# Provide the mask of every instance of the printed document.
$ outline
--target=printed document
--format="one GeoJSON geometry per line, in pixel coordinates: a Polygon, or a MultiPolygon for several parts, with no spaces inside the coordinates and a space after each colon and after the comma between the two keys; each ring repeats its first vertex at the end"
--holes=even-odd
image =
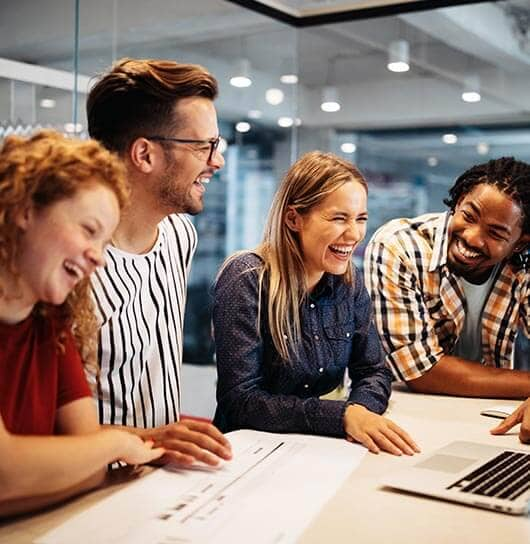
{"type": "Polygon", "coordinates": [[[295,542],[303,531],[359,464],[366,452],[365,448],[342,439],[290,434],[274,434],[255,431],[242,430],[226,434],[233,447],[233,460],[213,469],[202,465],[189,469],[166,467],[128,484],[121,490],[67,521],[38,540],[36,544],[62,544],[66,542],[82,542],[86,544],[200,544],[204,543],[233,544],[248,542],[255,544],[285,544],[295,542]]]}

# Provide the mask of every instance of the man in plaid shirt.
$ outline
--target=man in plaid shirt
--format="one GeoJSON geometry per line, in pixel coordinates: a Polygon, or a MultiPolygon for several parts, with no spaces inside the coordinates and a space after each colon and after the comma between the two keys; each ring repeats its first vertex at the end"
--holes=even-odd
{"type": "Polygon", "coordinates": [[[375,233],[366,250],[365,259],[365,280],[372,297],[376,326],[387,354],[387,362],[398,380],[405,381],[412,391],[483,397],[522,398],[530,395],[530,372],[513,370],[513,347],[518,328],[530,337],[530,268],[528,256],[530,237],[530,165],[510,158],[502,158],[471,168],[457,179],[445,202],[450,207],[450,212],[423,215],[414,219],[399,219],[388,222],[375,233]]]}

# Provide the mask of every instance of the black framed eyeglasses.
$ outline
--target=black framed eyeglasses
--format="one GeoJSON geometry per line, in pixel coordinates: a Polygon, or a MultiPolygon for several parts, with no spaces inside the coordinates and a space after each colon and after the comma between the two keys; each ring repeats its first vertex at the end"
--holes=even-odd
{"type": "Polygon", "coordinates": [[[198,139],[188,139],[172,137],[160,136],[146,136],[147,139],[162,141],[168,141],[176,143],[191,144],[196,144],[209,145],[210,147],[207,162],[210,162],[219,145],[221,137],[219,135],[217,138],[213,139],[202,140],[198,139]]]}

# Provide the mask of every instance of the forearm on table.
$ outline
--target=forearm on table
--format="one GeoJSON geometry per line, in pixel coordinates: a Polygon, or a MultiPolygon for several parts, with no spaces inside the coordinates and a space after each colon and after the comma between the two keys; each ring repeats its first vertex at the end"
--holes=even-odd
{"type": "Polygon", "coordinates": [[[99,431],[91,434],[80,436],[49,436],[43,437],[10,435],[3,444],[2,451],[3,455],[0,471],[0,504],[20,497],[35,496],[59,493],[66,494],[80,492],[101,482],[105,473],[106,465],[114,461],[119,457],[122,448],[118,436],[112,433],[99,431]]]}
{"type": "Polygon", "coordinates": [[[102,424],[100,429],[106,430],[110,430],[114,429],[131,433],[145,440],[153,439],[156,432],[157,428],[144,428],[131,426],[112,424],[102,424]]]}
{"type": "Polygon", "coordinates": [[[291,432],[335,436],[343,436],[343,415],[346,405],[345,401],[329,400],[324,400],[317,397],[301,398],[295,395],[272,394],[262,391],[254,392],[220,399],[219,406],[231,429],[249,428],[267,432],[291,432]]]}
{"type": "Polygon", "coordinates": [[[349,373],[351,381],[351,390],[349,396],[349,402],[363,405],[369,410],[375,413],[381,414],[386,410],[391,393],[392,374],[388,368],[383,364],[375,364],[362,367],[354,364],[350,366],[349,373]]]}
{"type": "Polygon", "coordinates": [[[386,387],[380,387],[372,383],[366,383],[352,388],[348,398],[348,401],[353,404],[358,404],[362,405],[370,411],[379,414],[383,414],[387,409],[390,396],[390,386],[386,390],[386,387]]]}
{"type": "Polygon", "coordinates": [[[408,387],[414,392],[427,393],[436,393],[461,396],[501,398],[525,398],[530,395],[530,372],[485,366],[479,363],[469,361],[453,356],[445,355],[428,371],[420,377],[407,382],[408,387]]]}
{"type": "Polygon", "coordinates": [[[100,486],[105,481],[106,473],[106,469],[101,469],[88,478],[60,491],[34,496],[24,496],[0,501],[0,517],[12,516],[18,514],[34,511],[60,502],[100,486]]]}

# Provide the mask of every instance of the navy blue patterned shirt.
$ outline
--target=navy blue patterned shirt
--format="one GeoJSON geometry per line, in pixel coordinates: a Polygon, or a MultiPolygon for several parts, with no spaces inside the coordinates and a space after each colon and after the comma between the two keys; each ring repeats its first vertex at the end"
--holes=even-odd
{"type": "Polygon", "coordinates": [[[249,428],[272,432],[293,432],[335,436],[345,436],[343,422],[344,413],[348,403],[360,404],[377,413],[384,413],[391,391],[391,373],[385,366],[379,339],[372,321],[371,303],[360,273],[356,272],[353,286],[345,284],[341,276],[325,274],[311,295],[305,300],[301,309],[302,340],[297,354],[288,361],[281,358],[273,344],[267,318],[267,294],[264,288],[261,297],[262,304],[259,335],[257,331],[258,291],[258,274],[262,261],[255,254],[247,253],[235,258],[222,272],[216,284],[213,317],[218,371],[216,425],[224,432],[242,428],[249,428]],[[352,383],[352,389],[347,401],[322,400],[318,397],[331,391],[341,383],[347,367],[352,383]]]}

